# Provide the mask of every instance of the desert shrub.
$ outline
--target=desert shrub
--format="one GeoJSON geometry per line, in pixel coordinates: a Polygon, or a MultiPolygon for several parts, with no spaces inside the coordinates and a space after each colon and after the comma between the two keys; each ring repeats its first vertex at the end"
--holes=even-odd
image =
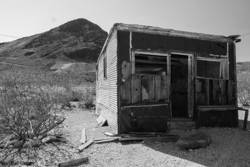
{"type": "Polygon", "coordinates": [[[238,93],[238,100],[241,105],[246,106],[250,106],[250,78],[249,74],[245,73],[239,73],[238,76],[238,81],[237,85],[238,93]]]}
{"type": "MultiPolygon", "coordinates": [[[[7,77],[2,83],[0,93],[0,115],[1,121],[0,125],[1,133],[2,134],[9,136],[0,142],[0,148],[7,149],[12,151],[16,149],[19,151],[28,148],[37,147],[42,145],[42,139],[46,137],[51,131],[58,127],[64,120],[63,116],[58,115],[58,109],[55,102],[48,93],[43,92],[43,90],[31,84],[23,84],[22,80],[17,80],[20,78],[11,77],[7,77]]],[[[13,154],[13,152],[6,152],[7,154],[0,161],[4,160],[4,159],[13,154]]]]}
{"type": "Polygon", "coordinates": [[[91,88],[88,88],[84,93],[83,100],[85,107],[85,108],[90,109],[94,107],[95,107],[95,100],[94,102],[95,96],[95,89],[91,88]]]}

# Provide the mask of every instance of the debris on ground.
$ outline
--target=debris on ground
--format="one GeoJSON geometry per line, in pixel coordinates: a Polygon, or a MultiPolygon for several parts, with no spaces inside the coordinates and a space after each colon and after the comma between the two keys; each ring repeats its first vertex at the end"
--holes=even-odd
{"type": "Polygon", "coordinates": [[[80,104],[80,102],[78,101],[70,101],[69,104],[70,108],[79,108],[80,104]]]}
{"type": "Polygon", "coordinates": [[[212,141],[210,136],[206,134],[201,132],[197,132],[197,133],[192,134],[188,136],[180,138],[177,142],[176,144],[182,149],[187,149],[185,150],[194,149],[203,148],[208,146],[212,141]]]}
{"type": "Polygon", "coordinates": [[[95,142],[91,139],[89,140],[85,143],[81,145],[78,147],[78,151],[81,152],[88,147],[94,143],[95,142]]]}
{"type": "Polygon", "coordinates": [[[61,167],[70,167],[77,166],[88,163],[89,161],[88,157],[84,157],[82,158],[76,159],[61,163],[60,162],[58,166],[61,167]]]}
{"type": "Polygon", "coordinates": [[[100,139],[94,140],[94,143],[97,144],[101,144],[106,143],[119,141],[119,137],[112,137],[114,138],[100,139]]]}
{"type": "Polygon", "coordinates": [[[48,143],[46,144],[54,142],[59,142],[66,143],[67,142],[66,138],[63,137],[58,135],[50,135],[42,139],[42,143],[48,143]]]}
{"type": "Polygon", "coordinates": [[[107,119],[106,120],[103,116],[99,115],[99,116],[96,120],[98,124],[98,126],[102,127],[103,126],[108,126],[107,119]]]}
{"type": "Polygon", "coordinates": [[[176,142],[179,138],[179,136],[177,135],[170,135],[166,134],[163,136],[124,136],[120,138],[119,139],[120,142],[126,142],[141,141],[146,141],[144,140],[151,141],[166,142],[176,142]]]}
{"type": "Polygon", "coordinates": [[[84,127],[82,130],[80,142],[83,144],[87,141],[86,130],[84,127]]]}
{"type": "Polygon", "coordinates": [[[104,135],[111,137],[117,136],[118,135],[111,132],[104,132],[104,135]]]}

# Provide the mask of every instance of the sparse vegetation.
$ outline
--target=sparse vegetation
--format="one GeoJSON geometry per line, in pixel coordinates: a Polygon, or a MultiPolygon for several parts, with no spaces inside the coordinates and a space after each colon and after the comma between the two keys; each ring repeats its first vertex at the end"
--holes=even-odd
{"type": "Polygon", "coordinates": [[[238,73],[238,81],[237,85],[238,89],[238,101],[240,104],[241,105],[246,106],[250,106],[250,78],[249,73],[244,73],[240,72],[242,73],[238,73]]]}
{"type": "Polygon", "coordinates": [[[0,149],[4,150],[4,154],[0,154],[0,162],[5,165],[11,163],[17,155],[30,156],[32,151],[32,155],[36,155],[35,150],[40,149],[45,143],[42,141],[47,137],[52,135],[55,136],[61,136],[59,128],[64,119],[62,113],[63,105],[68,104],[72,101],[78,102],[84,104],[79,107],[90,108],[94,107],[94,91],[93,83],[86,74],[75,72],[75,75],[71,70],[70,72],[56,73],[40,71],[17,70],[13,69],[1,73],[0,79],[0,149]]]}
{"type": "Polygon", "coordinates": [[[49,135],[51,131],[58,127],[64,120],[63,116],[58,115],[58,109],[55,102],[48,93],[44,92],[41,88],[28,82],[24,83],[23,78],[18,78],[15,76],[11,76],[3,78],[0,93],[0,115],[1,121],[0,123],[1,135],[7,136],[0,143],[0,147],[5,150],[5,153],[0,160],[1,163],[4,163],[6,159],[8,159],[8,163],[18,154],[22,152],[29,154],[31,149],[38,147],[43,144],[42,140],[49,135]]]}

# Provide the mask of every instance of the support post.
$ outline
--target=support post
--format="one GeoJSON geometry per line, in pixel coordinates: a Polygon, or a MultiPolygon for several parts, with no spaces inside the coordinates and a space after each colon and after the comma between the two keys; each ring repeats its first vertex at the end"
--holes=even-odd
{"type": "Polygon", "coordinates": [[[248,109],[244,111],[246,112],[245,113],[243,126],[243,130],[246,130],[247,128],[248,119],[249,109],[248,109]]]}

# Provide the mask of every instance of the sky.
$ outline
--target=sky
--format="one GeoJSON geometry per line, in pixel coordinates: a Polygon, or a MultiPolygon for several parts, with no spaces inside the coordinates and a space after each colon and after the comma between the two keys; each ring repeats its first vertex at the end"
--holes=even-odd
{"type": "Polygon", "coordinates": [[[155,26],[186,31],[223,35],[233,35],[238,34],[242,35],[242,42],[237,43],[237,61],[250,61],[250,0],[0,0],[0,42],[4,42],[14,40],[18,38],[32,35],[46,31],[74,19],[81,18],[87,19],[97,24],[108,32],[114,23],[129,23],[155,26]]]}

